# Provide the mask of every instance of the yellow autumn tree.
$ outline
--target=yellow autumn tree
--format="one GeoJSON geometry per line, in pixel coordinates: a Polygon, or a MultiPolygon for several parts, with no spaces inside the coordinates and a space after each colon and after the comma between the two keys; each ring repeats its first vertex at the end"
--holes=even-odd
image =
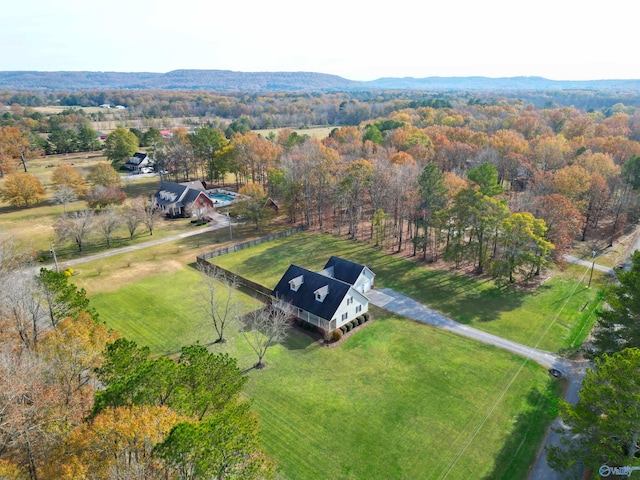
{"type": "Polygon", "coordinates": [[[86,194],[86,184],[84,179],[77,169],[69,165],[60,165],[54,170],[51,181],[54,188],[66,185],[72,189],[79,196],[86,194]]]}
{"type": "Polygon", "coordinates": [[[40,202],[45,194],[44,188],[39,180],[34,176],[30,174],[21,172],[17,172],[7,176],[3,185],[0,189],[0,198],[6,202],[14,206],[30,206],[40,202]]]}
{"type": "Polygon", "coordinates": [[[165,406],[143,406],[114,407],[104,410],[91,421],[74,430],[54,454],[42,473],[42,479],[73,480],[91,478],[157,478],[159,465],[152,453],[155,446],[163,441],[175,425],[190,418],[182,416],[165,406]]]}

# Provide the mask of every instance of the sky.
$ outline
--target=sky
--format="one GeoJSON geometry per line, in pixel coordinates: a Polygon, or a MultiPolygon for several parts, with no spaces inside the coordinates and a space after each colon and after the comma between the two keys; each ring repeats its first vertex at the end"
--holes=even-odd
{"type": "Polygon", "coordinates": [[[302,71],[332,74],[353,80],[372,80],[383,77],[478,76],[494,77],[537,76],[558,80],[640,79],[636,17],[629,1],[557,0],[393,0],[389,1],[331,0],[311,2],[287,0],[107,0],[101,3],[82,0],[5,0],[0,11],[0,71],[30,70],[67,71],[167,72],[179,69],[216,69],[248,72],[269,71],[302,71]]]}

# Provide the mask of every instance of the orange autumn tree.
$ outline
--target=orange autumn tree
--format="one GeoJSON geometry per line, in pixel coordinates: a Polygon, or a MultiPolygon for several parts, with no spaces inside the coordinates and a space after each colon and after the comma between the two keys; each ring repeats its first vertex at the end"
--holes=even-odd
{"type": "Polygon", "coordinates": [[[47,479],[74,480],[84,478],[159,478],[161,466],[153,455],[154,447],[163,442],[173,427],[180,422],[189,419],[164,406],[135,405],[131,406],[105,409],[90,422],[84,424],[69,434],[64,443],[53,453],[51,461],[44,468],[42,478],[47,479]]]}
{"type": "Polygon", "coordinates": [[[84,179],[78,170],[69,165],[59,165],[54,171],[51,180],[51,182],[55,189],[65,185],[69,186],[78,196],[85,195],[87,187],[84,179]]]}
{"type": "Polygon", "coordinates": [[[12,173],[21,162],[24,168],[24,172],[27,172],[25,160],[36,153],[30,149],[30,143],[28,139],[19,128],[8,126],[0,127],[0,176],[12,173]]]}

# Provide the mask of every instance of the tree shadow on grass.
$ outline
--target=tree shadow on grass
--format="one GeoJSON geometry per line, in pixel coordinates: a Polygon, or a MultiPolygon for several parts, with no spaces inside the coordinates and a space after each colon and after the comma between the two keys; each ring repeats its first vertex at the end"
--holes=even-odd
{"type": "Polygon", "coordinates": [[[517,478],[527,478],[528,471],[535,461],[547,430],[557,415],[557,399],[561,394],[561,385],[559,381],[550,380],[545,390],[531,389],[526,396],[527,410],[518,415],[511,433],[506,439],[502,449],[496,454],[493,472],[483,477],[483,480],[509,480],[517,478]]]}
{"type": "Polygon", "coordinates": [[[287,350],[303,350],[322,339],[322,335],[316,332],[314,333],[304,331],[298,326],[293,326],[288,332],[286,337],[282,344],[287,350]]]}

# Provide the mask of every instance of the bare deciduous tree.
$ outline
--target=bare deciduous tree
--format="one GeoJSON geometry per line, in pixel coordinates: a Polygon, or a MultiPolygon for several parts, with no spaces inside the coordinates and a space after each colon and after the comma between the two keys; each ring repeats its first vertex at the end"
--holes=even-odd
{"type": "Polygon", "coordinates": [[[142,211],[143,215],[143,222],[149,231],[150,235],[153,235],[153,230],[155,225],[163,216],[163,212],[160,210],[150,205],[145,205],[142,211]]]}
{"type": "Polygon", "coordinates": [[[82,210],[68,214],[64,214],[58,218],[54,224],[54,229],[59,239],[64,241],[71,240],[78,246],[80,252],[83,246],[90,234],[94,231],[95,225],[95,213],[91,210],[82,210]]]}
{"type": "Polygon", "coordinates": [[[245,339],[257,356],[258,360],[254,366],[257,370],[265,367],[263,360],[269,347],[284,340],[290,327],[288,320],[291,316],[290,309],[286,303],[280,302],[277,308],[274,306],[266,306],[252,311],[243,317],[244,327],[242,330],[242,334],[245,339]]]}
{"type": "Polygon", "coordinates": [[[10,235],[0,234],[0,277],[19,268],[27,266],[32,259],[32,253],[19,242],[15,237],[10,235]]]}
{"type": "Polygon", "coordinates": [[[111,248],[111,238],[113,233],[123,222],[122,214],[119,210],[112,206],[109,206],[99,215],[97,225],[98,228],[103,235],[107,244],[107,248],[111,248]]]}
{"type": "Polygon", "coordinates": [[[57,186],[56,186],[53,192],[53,197],[56,202],[63,205],[63,210],[65,214],[67,212],[66,208],[68,203],[72,202],[77,200],[78,196],[75,190],[70,186],[66,184],[62,184],[57,186]]]}
{"type": "Polygon", "coordinates": [[[232,279],[228,278],[223,274],[209,274],[201,267],[205,281],[201,292],[201,296],[203,301],[202,305],[206,318],[213,326],[218,336],[216,343],[225,343],[224,332],[227,327],[238,320],[238,304],[235,298],[235,290],[237,285],[232,279]]]}
{"type": "Polygon", "coordinates": [[[145,205],[143,197],[136,197],[124,206],[123,213],[123,219],[128,231],[130,235],[130,240],[133,239],[136,229],[143,221],[145,214],[145,205]]]}
{"type": "Polygon", "coordinates": [[[38,299],[37,293],[39,288],[37,282],[25,269],[24,271],[16,272],[2,279],[2,293],[0,297],[0,316],[11,330],[15,331],[15,336],[20,339],[22,346],[29,350],[36,350],[40,334],[44,327],[46,319],[46,312],[38,299]]]}

